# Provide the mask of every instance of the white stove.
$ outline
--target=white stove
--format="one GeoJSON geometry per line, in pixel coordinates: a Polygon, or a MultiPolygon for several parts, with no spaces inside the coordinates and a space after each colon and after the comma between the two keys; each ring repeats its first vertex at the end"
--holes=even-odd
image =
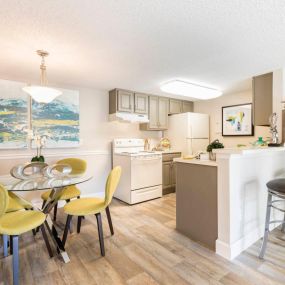
{"type": "Polygon", "coordinates": [[[162,197],[162,152],[144,151],[144,139],[115,139],[113,142],[113,167],[119,165],[122,167],[122,177],[114,196],[115,197],[129,204],[133,204],[156,198],[162,197]]]}

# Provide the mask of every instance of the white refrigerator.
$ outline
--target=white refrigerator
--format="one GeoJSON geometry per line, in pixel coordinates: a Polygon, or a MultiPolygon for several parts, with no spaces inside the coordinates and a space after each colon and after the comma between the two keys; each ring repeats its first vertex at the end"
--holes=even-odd
{"type": "Polygon", "coordinates": [[[164,137],[169,139],[171,144],[171,148],[178,151],[181,151],[183,155],[191,155],[195,154],[200,151],[205,151],[209,143],[209,115],[205,114],[195,113],[189,112],[169,116],[169,125],[168,130],[164,132],[164,137]]]}

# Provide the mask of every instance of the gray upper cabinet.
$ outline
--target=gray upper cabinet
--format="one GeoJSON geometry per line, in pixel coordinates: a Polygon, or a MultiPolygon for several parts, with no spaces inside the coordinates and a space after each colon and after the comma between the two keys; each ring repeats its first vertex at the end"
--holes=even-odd
{"type": "Polygon", "coordinates": [[[177,114],[182,112],[182,101],[180,100],[173,99],[169,99],[169,114],[177,114]]]}
{"type": "Polygon", "coordinates": [[[193,112],[193,102],[189,101],[183,101],[182,104],[182,111],[183,113],[188,112],[193,112]]]}
{"type": "Polygon", "coordinates": [[[146,123],[145,127],[149,129],[157,129],[158,127],[158,103],[159,105],[158,97],[154,96],[149,96],[149,122],[148,126],[146,123]]]}
{"type": "Polygon", "coordinates": [[[159,97],[158,112],[158,119],[159,117],[158,123],[158,127],[163,130],[168,128],[168,122],[169,104],[169,99],[167,98],[163,98],[159,97]]]}
{"type": "Polygon", "coordinates": [[[169,99],[169,113],[170,115],[175,114],[183,113],[188,112],[193,112],[193,102],[189,101],[185,101],[174,99],[169,99]]]}
{"type": "Polygon", "coordinates": [[[134,93],[130,91],[120,90],[117,91],[118,105],[118,111],[123,112],[133,112],[134,108],[134,103],[133,105],[134,97],[134,93]]]}
{"type": "Polygon", "coordinates": [[[135,113],[142,114],[148,114],[148,95],[139,93],[135,93],[134,96],[135,103],[134,108],[135,113]]]}
{"type": "Polygon", "coordinates": [[[254,121],[254,125],[259,126],[269,126],[269,118],[273,111],[273,73],[269,73],[254,77],[253,78],[253,109],[254,121]]]}
{"type": "Polygon", "coordinates": [[[118,112],[134,113],[142,115],[148,115],[149,123],[140,123],[140,130],[156,130],[154,131],[166,130],[168,127],[168,115],[181,113],[186,112],[193,112],[193,102],[164,97],[150,95],[128,90],[118,89],[117,88],[109,91],[109,114],[114,114],[118,112]]]}
{"type": "Polygon", "coordinates": [[[169,103],[169,99],[167,98],[156,96],[149,96],[149,123],[146,123],[140,124],[140,129],[143,130],[163,130],[167,129],[168,125],[168,119],[169,103]]]}
{"type": "Polygon", "coordinates": [[[125,90],[118,89],[114,89],[110,91],[109,92],[109,113],[112,114],[118,112],[130,112],[130,113],[134,111],[134,92],[125,90]]]}

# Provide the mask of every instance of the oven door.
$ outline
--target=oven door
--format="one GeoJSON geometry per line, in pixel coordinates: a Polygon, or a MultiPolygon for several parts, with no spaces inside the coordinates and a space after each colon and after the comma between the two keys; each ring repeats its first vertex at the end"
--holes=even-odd
{"type": "Polygon", "coordinates": [[[131,164],[131,190],[135,190],[162,184],[162,155],[157,155],[138,156],[132,157],[131,164]]]}

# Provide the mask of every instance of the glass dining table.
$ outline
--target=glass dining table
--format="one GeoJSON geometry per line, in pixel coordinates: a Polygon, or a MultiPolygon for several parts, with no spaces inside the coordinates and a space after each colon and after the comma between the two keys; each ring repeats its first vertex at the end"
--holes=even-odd
{"type": "MultiPolygon", "coordinates": [[[[77,185],[88,181],[92,179],[92,176],[77,176],[69,175],[61,176],[50,178],[43,176],[34,177],[27,179],[21,180],[13,177],[9,175],[0,176],[0,183],[5,186],[8,191],[16,192],[33,191],[51,190],[49,198],[43,209],[39,209],[37,205],[32,205],[34,209],[40,210],[47,215],[45,223],[52,240],[56,248],[57,252],[62,258],[65,263],[68,263],[70,260],[56,229],[56,225],[50,215],[51,211],[57,203],[60,197],[62,192],[65,187],[73,185],[77,185]]],[[[23,200],[27,200],[22,197],[17,193],[23,200]]]]}

